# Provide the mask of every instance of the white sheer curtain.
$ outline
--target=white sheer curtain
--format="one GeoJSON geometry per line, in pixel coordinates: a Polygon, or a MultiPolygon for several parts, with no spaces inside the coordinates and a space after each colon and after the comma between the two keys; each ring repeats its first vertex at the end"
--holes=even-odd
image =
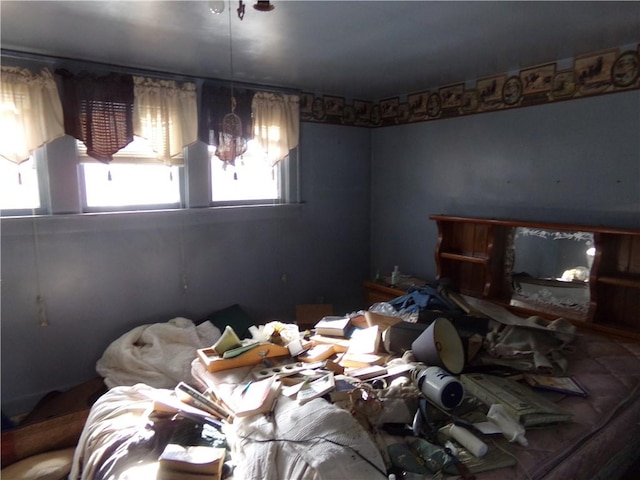
{"type": "Polygon", "coordinates": [[[299,96],[262,92],[258,92],[253,96],[252,108],[254,131],[254,139],[267,154],[268,159],[273,166],[286,157],[291,149],[297,147],[299,140],[299,96]]]}
{"type": "Polygon", "coordinates": [[[197,113],[196,84],[188,82],[180,84],[174,81],[160,80],[135,76],[134,81],[134,100],[133,115],[134,135],[145,138],[151,143],[159,161],[169,165],[181,165],[185,162],[182,157],[183,148],[197,141],[197,113]]]}
{"type": "Polygon", "coordinates": [[[34,74],[28,70],[18,67],[2,66],[1,71],[0,94],[0,155],[12,162],[19,164],[28,159],[32,152],[44,144],[64,135],[64,128],[62,108],[58,91],[52,73],[46,68],[42,69],[40,74],[34,74]]]}

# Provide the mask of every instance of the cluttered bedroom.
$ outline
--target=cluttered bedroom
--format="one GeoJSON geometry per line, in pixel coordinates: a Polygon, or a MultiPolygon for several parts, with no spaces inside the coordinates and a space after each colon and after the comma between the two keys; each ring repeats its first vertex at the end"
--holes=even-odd
{"type": "Polygon", "coordinates": [[[0,217],[2,465],[2,480],[340,480],[344,479],[631,480],[640,472],[640,2],[345,2],[237,1],[1,2],[1,40],[0,217]]]}

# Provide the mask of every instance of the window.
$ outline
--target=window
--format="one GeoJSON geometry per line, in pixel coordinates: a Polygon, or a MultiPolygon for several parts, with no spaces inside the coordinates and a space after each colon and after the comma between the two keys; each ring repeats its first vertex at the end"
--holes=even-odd
{"type": "Polygon", "coordinates": [[[43,68],[39,74],[35,74],[24,68],[3,65],[0,86],[0,157],[0,208],[4,214],[18,215],[29,213],[43,213],[43,208],[41,190],[45,185],[41,157],[41,146],[64,135],[62,108],[54,79],[49,69],[43,68]]]}
{"type": "Polygon", "coordinates": [[[38,172],[34,154],[29,159],[18,165],[0,158],[0,209],[4,211],[9,210],[21,211],[36,210],[41,207],[38,172]]]}
{"type": "Polygon", "coordinates": [[[113,162],[109,164],[98,162],[88,157],[83,142],[77,142],[80,161],[81,179],[83,190],[85,211],[122,209],[122,207],[175,208],[181,206],[182,167],[165,165],[157,162],[156,155],[147,141],[139,137],[134,137],[134,141],[115,154],[113,162]]]}
{"type": "Polygon", "coordinates": [[[244,203],[254,203],[258,201],[276,201],[281,198],[280,189],[280,162],[272,167],[268,161],[265,153],[261,152],[256,142],[250,139],[246,152],[235,161],[235,166],[229,165],[215,156],[215,147],[209,146],[211,169],[211,199],[213,203],[225,202],[244,203]]]}

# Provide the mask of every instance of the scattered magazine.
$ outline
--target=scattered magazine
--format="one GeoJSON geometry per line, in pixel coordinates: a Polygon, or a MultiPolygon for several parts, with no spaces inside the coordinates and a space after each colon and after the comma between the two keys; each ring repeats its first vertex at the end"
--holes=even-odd
{"type": "Polygon", "coordinates": [[[516,419],[525,427],[540,426],[571,421],[572,415],[560,409],[557,405],[543,397],[527,386],[510,379],[486,374],[462,374],[460,379],[467,393],[474,396],[487,405],[501,404],[510,415],[516,419]]]}
{"type": "Polygon", "coordinates": [[[563,376],[559,377],[553,376],[548,376],[533,374],[524,374],[524,380],[532,387],[538,389],[552,391],[575,396],[586,397],[590,396],[584,387],[574,378],[569,376],[563,376]]]}

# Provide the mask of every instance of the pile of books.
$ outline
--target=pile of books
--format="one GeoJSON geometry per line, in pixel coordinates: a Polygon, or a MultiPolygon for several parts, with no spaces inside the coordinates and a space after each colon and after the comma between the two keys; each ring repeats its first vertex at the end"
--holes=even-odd
{"type": "MultiPolygon", "coordinates": [[[[379,354],[381,339],[381,332],[379,326],[375,325],[367,328],[359,328],[354,325],[351,317],[339,317],[331,316],[322,318],[314,327],[315,333],[310,339],[314,347],[308,353],[309,361],[315,361],[336,355],[338,364],[346,369],[345,374],[349,375],[349,369],[361,369],[367,367],[384,365],[387,356],[379,354]]],[[[303,361],[308,361],[302,358],[303,361]]]]}

